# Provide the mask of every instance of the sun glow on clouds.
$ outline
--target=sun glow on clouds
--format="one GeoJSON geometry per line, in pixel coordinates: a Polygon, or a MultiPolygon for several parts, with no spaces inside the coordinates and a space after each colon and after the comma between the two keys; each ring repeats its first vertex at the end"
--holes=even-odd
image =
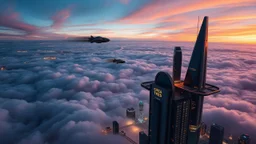
{"type": "MultiPolygon", "coordinates": [[[[205,16],[209,16],[209,41],[212,42],[251,43],[255,43],[256,15],[256,4],[254,0],[231,0],[221,1],[217,0],[207,1],[200,0],[190,1],[180,1],[158,0],[145,1],[123,0],[111,0],[107,2],[111,11],[105,10],[105,6],[92,1],[87,1],[96,7],[91,9],[85,8],[86,4],[78,1],[71,1],[67,0],[66,5],[61,5],[57,3],[43,3],[46,4],[53,5],[55,4],[59,6],[58,10],[50,15],[44,15],[44,13],[37,13],[39,20],[43,14],[42,19],[46,17],[53,23],[49,26],[41,27],[28,24],[22,21],[24,14],[19,11],[22,7],[18,9],[14,7],[12,12],[7,16],[6,10],[0,12],[1,20],[5,19],[5,21],[0,21],[0,27],[11,28],[10,30],[1,30],[0,38],[20,38],[24,39],[28,38],[47,39],[58,39],[70,36],[100,35],[112,38],[143,39],[159,40],[182,41],[194,41],[196,37],[197,25],[197,19],[199,15],[201,19],[205,16]],[[99,21],[91,21],[89,17],[95,17],[99,19],[99,21]],[[99,16],[99,12],[107,14],[99,16]],[[112,15],[115,15],[116,19],[111,19],[112,15]]],[[[39,9],[43,9],[43,7],[38,6],[39,9]]]]}

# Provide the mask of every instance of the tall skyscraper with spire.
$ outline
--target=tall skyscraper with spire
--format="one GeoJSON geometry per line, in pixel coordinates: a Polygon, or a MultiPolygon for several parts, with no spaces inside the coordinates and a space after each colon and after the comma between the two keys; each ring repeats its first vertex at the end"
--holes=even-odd
{"type": "Polygon", "coordinates": [[[145,82],[140,85],[150,91],[149,125],[148,132],[148,144],[198,144],[200,133],[200,128],[202,113],[204,97],[218,92],[220,91],[218,87],[208,84],[206,84],[207,53],[208,47],[208,17],[204,17],[204,19],[199,33],[195,45],[190,61],[186,76],[184,81],[180,80],[181,70],[182,56],[182,52],[180,47],[176,47],[174,51],[173,72],[173,79],[169,74],[165,72],[160,72],[155,76],[155,81],[145,82]]]}

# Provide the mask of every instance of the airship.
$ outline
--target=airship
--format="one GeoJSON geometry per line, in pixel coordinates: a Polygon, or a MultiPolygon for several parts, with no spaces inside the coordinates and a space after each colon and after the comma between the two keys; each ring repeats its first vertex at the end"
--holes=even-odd
{"type": "Polygon", "coordinates": [[[99,36],[95,37],[92,36],[88,38],[88,41],[92,43],[95,43],[93,42],[98,43],[103,43],[111,41],[107,38],[99,36]]]}
{"type": "Polygon", "coordinates": [[[77,37],[69,39],[68,41],[79,42],[83,42],[98,43],[105,43],[110,41],[110,39],[104,37],[98,36],[95,37],[91,36],[89,37],[77,37]]]}
{"type": "Polygon", "coordinates": [[[125,63],[125,61],[121,59],[117,59],[113,58],[115,59],[109,59],[106,61],[113,63],[119,64],[120,63],[125,63]]]}

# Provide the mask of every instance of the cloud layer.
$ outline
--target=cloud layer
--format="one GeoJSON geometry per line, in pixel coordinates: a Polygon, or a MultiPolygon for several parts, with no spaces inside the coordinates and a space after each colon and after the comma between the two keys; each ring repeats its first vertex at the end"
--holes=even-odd
{"type": "MultiPolygon", "coordinates": [[[[100,134],[101,129],[107,126],[111,126],[112,121],[116,120],[122,125],[126,123],[125,109],[129,107],[133,107],[137,108],[140,100],[144,101],[146,115],[148,110],[148,92],[140,87],[141,82],[149,80],[153,80],[155,75],[161,70],[166,71],[171,73],[173,47],[177,45],[182,46],[183,54],[183,77],[187,67],[193,45],[192,43],[146,42],[112,42],[100,45],[85,43],[52,42],[42,41],[37,42],[31,41],[26,42],[4,42],[0,44],[0,49],[1,55],[0,64],[6,66],[7,71],[0,71],[0,130],[1,143],[18,143],[22,144],[33,143],[100,143],[104,142],[113,143],[128,143],[124,138],[116,136],[104,136],[100,134]],[[107,59],[117,57],[126,60],[126,64],[113,64],[107,62],[107,59]],[[52,61],[42,59],[47,56],[56,56],[57,59],[52,61]]],[[[208,83],[218,85],[221,89],[221,93],[213,96],[206,97],[203,114],[203,121],[210,125],[213,121],[225,127],[225,134],[233,134],[234,138],[243,133],[248,133],[252,138],[256,137],[255,133],[256,129],[256,102],[255,93],[256,77],[255,73],[256,65],[256,47],[252,45],[234,45],[210,44],[209,47],[207,79],[208,83]]],[[[132,133],[126,133],[138,140],[132,133]]]]}

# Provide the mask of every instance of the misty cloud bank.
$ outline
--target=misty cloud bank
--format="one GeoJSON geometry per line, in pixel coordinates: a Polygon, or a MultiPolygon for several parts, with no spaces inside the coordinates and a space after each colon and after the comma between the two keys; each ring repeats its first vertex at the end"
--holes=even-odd
{"type": "MultiPolygon", "coordinates": [[[[55,144],[60,143],[84,143],[88,144],[99,143],[129,143],[120,136],[104,136],[100,134],[101,129],[112,124],[112,120],[117,120],[122,126],[125,122],[125,109],[131,106],[137,108],[140,100],[144,101],[146,114],[148,109],[148,92],[140,87],[141,82],[154,79],[154,77],[160,70],[169,72],[171,73],[173,47],[181,44],[183,52],[183,77],[187,67],[193,45],[192,43],[142,42],[113,42],[106,44],[95,44],[79,43],[31,41],[29,42],[6,42],[0,43],[0,65],[5,65],[8,70],[0,72],[0,135],[1,139],[0,143],[38,144],[51,143],[55,144]],[[128,63],[122,64],[115,64],[106,62],[108,58],[116,57],[124,59],[128,63]],[[43,60],[47,56],[55,56],[57,60],[43,60]],[[17,52],[19,50],[28,52],[17,52]]],[[[256,137],[256,99],[255,95],[256,89],[256,71],[256,47],[252,45],[246,46],[210,44],[209,49],[208,61],[207,82],[213,84],[217,85],[223,90],[219,94],[205,98],[203,121],[209,125],[214,122],[224,126],[226,135],[233,134],[234,138],[243,133],[248,133],[252,138],[256,137]]]]}

